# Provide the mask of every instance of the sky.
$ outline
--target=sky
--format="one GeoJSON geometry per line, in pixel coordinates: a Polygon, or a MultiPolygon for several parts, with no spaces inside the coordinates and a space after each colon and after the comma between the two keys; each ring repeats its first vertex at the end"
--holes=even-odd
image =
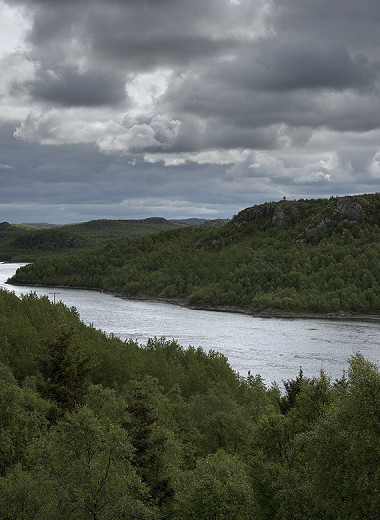
{"type": "Polygon", "coordinates": [[[128,219],[158,216],[169,218],[229,218],[245,207],[271,200],[324,197],[380,191],[380,1],[374,0],[149,0],[0,0],[0,221],[67,223],[101,218],[128,219]]]}

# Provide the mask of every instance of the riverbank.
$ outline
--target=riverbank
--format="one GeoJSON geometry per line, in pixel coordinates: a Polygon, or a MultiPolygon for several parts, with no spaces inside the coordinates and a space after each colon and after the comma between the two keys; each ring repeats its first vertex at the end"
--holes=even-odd
{"type": "Polygon", "coordinates": [[[355,315],[351,313],[345,312],[325,313],[321,314],[315,313],[295,313],[284,311],[277,309],[270,309],[258,311],[245,308],[241,308],[230,306],[200,306],[188,304],[186,300],[173,298],[152,298],[144,296],[138,297],[128,297],[118,294],[114,295],[131,300],[144,300],[179,305],[194,310],[199,310],[215,312],[223,312],[245,314],[253,317],[279,319],[320,319],[343,320],[369,321],[374,322],[380,322],[380,315],[355,315]]]}
{"type": "Polygon", "coordinates": [[[219,306],[208,306],[190,305],[185,299],[177,298],[153,297],[144,295],[138,296],[132,296],[121,293],[107,291],[97,288],[91,288],[83,286],[67,286],[63,285],[53,286],[46,286],[34,284],[19,284],[12,282],[12,285],[24,287],[45,287],[51,289],[65,289],[94,291],[133,301],[148,301],[176,305],[194,310],[198,310],[216,312],[237,313],[259,318],[278,319],[309,319],[326,320],[359,321],[367,321],[376,323],[380,323],[380,315],[370,315],[354,314],[342,311],[330,313],[290,312],[277,309],[270,309],[257,311],[249,309],[223,305],[219,306]]]}

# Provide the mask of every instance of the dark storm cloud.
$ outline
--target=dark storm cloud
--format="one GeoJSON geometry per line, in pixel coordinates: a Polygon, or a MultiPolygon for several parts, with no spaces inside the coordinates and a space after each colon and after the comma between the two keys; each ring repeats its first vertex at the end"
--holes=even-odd
{"type": "Polygon", "coordinates": [[[94,51],[103,57],[112,56],[113,59],[121,60],[129,64],[133,64],[138,70],[144,70],[161,65],[166,66],[177,66],[182,68],[190,63],[193,59],[198,58],[203,59],[213,57],[219,53],[226,51],[235,45],[235,42],[227,40],[221,41],[211,41],[207,38],[184,35],[167,35],[163,34],[159,36],[145,33],[143,28],[133,39],[122,37],[115,35],[110,38],[99,39],[95,42],[94,51]]]}
{"type": "MultiPolygon", "coordinates": [[[[202,166],[185,163],[180,172],[175,168],[166,169],[162,164],[147,164],[140,159],[132,164],[129,158],[112,157],[102,154],[93,146],[78,146],[74,145],[54,146],[48,145],[42,147],[34,143],[28,143],[10,138],[12,125],[0,126],[0,155],[4,161],[8,161],[10,168],[0,170],[0,212],[3,220],[17,208],[19,212],[22,205],[27,205],[30,216],[40,209],[41,219],[53,222],[65,222],[65,214],[53,212],[53,208],[67,204],[76,206],[76,219],[112,217],[117,218],[139,218],[149,215],[160,214],[167,217],[179,215],[181,210],[178,201],[186,207],[187,214],[195,214],[203,203],[209,206],[227,204],[225,217],[240,208],[241,195],[235,195],[230,189],[230,181],[220,179],[220,169],[214,166],[202,166]],[[221,182],[225,186],[215,192],[215,182],[221,182]],[[159,213],[148,207],[155,205],[160,208],[159,213]],[[86,211],[92,211],[92,216],[87,216],[86,211]],[[5,206],[8,214],[1,213],[5,206]]],[[[31,220],[27,218],[14,219],[12,221],[31,220]]],[[[207,216],[213,216],[211,210],[207,216]]]]}
{"type": "Polygon", "coordinates": [[[244,128],[235,124],[236,118],[230,123],[227,116],[224,122],[211,119],[201,124],[197,119],[182,113],[180,125],[176,126],[174,121],[160,121],[151,117],[145,117],[135,118],[131,120],[127,118],[123,123],[124,127],[130,132],[140,136],[134,149],[130,148],[131,152],[142,153],[166,152],[170,153],[197,152],[212,149],[231,149],[238,148],[267,149],[274,148],[278,143],[278,131],[273,127],[261,128],[257,129],[251,128],[249,132],[244,128]],[[142,142],[143,131],[148,129],[153,132],[154,144],[150,144],[151,139],[147,139],[145,146],[142,142]]]}
{"type": "MultiPolygon", "coordinates": [[[[1,183],[0,198],[0,203],[8,203],[26,202],[31,199],[36,202],[61,203],[66,200],[79,199],[83,203],[89,202],[93,196],[91,186],[92,181],[102,175],[110,160],[91,146],[41,146],[35,143],[29,143],[13,138],[15,123],[9,123],[0,125],[0,156],[2,161],[11,166],[11,170],[0,172],[1,183]],[[84,184],[80,188],[80,183],[84,184]]],[[[96,188],[97,199],[100,194],[96,188]]]]}
{"type": "Polygon", "coordinates": [[[199,0],[195,0],[191,2],[181,1],[161,3],[155,2],[134,2],[130,4],[114,3],[113,8],[94,10],[91,18],[87,26],[93,37],[93,48],[94,54],[104,57],[111,57],[127,63],[132,63],[139,70],[157,66],[176,66],[182,68],[192,63],[196,59],[201,61],[210,58],[214,59],[221,53],[227,52],[238,44],[236,39],[229,35],[227,30],[223,30],[223,20],[230,9],[230,2],[226,0],[218,0],[214,2],[206,2],[199,0]]]}
{"type": "Polygon", "coordinates": [[[145,70],[153,66],[172,65],[184,65],[194,58],[212,57],[234,45],[235,39],[226,35],[228,26],[218,34],[219,23],[226,24],[226,17],[231,9],[230,0],[218,0],[214,2],[206,2],[195,0],[191,2],[166,0],[165,2],[147,1],[106,2],[102,1],[62,2],[49,2],[35,1],[36,14],[29,38],[37,50],[46,54],[59,52],[59,40],[67,42],[74,36],[82,39],[86,46],[86,55],[89,60],[106,59],[116,60],[133,65],[138,70],[145,70]],[[52,48],[46,49],[47,42],[54,42],[52,48]]]}
{"type": "Polygon", "coordinates": [[[120,102],[126,99],[124,82],[117,73],[113,75],[92,71],[84,73],[80,73],[76,70],[72,68],[59,68],[53,71],[51,69],[49,75],[43,70],[39,77],[34,81],[26,85],[30,93],[34,98],[56,104],[67,106],[89,106],[108,105],[120,102]]]}
{"type": "Polygon", "coordinates": [[[95,1],[67,2],[34,0],[33,4],[38,7],[33,26],[29,36],[37,54],[46,57],[59,55],[60,42],[68,43],[73,37],[81,41],[86,59],[90,61],[98,58],[121,61],[135,67],[135,71],[157,66],[175,66],[181,69],[196,59],[200,61],[212,57],[214,63],[211,68],[218,67],[217,58],[231,52],[235,55],[231,68],[224,67],[224,71],[256,88],[276,90],[314,87],[341,88],[358,87],[372,81],[374,76],[372,66],[361,47],[370,53],[371,46],[380,44],[380,37],[368,33],[368,27],[379,19],[379,3],[371,0],[360,2],[335,0],[307,2],[299,0],[275,0],[270,22],[275,33],[247,45],[247,38],[232,29],[249,26],[250,17],[254,19],[254,2],[233,3],[228,0],[218,0],[214,2],[176,0],[158,1],[95,1]]]}
{"type": "Polygon", "coordinates": [[[270,40],[252,48],[250,52],[246,52],[245,59],[238,59],[236,70],[230,71],[230,77],[232,76],[248,88],[278,91],[301,89],[319,89],[323,88],[338,90],[370,86],[375,79],[378,71],[378,65],[369,63],[364,55],[351,56],[346,47],[342,43],[332,40],[311,40],[309,36],[307,39],[299,38],[290,39],[290,41],[270,40]]]}
{"type": "Polygon", "coordinates": [[[0,127],[0,161],[10,167],[0,171],[0,212],[2,220],[21,221],[40,220],[60,223],[98,218],[137,218],[158,215],[170,218],[189,215],[230,216],[244,207],[260,202],[280,198],[284,195],[304,197],[357,192],[350,187],[360,185],[363,191],[371,191],[377,180],[372,178],[369,170],[375,151],[357,151],[353,154],[340,154],[336,168],[345,173],[334,183],[333,189],[328,183],[321,183],[323,176],[312,173],[307,177],[302,177],[307,171],[303,165],[297,169],[302,173],[299,182],[294,183],[295,174],[290,174],[284,162],[272,162],[270,158],[248,157],[239,165],[219,165],[186,163],[180,166],[165,167],[162,163],[149,164],[140,159],[101,154],[93,145],[46,145],[42,147],[37,144],[11,139],[11,127],[0,127]],[[252,169],[251,163],[259,165],[252,169]],[[360,173],[360,184],[356,176],[360,173]],[[208,211],[202,214],[203,207],[208,211]]]}
{"type": "MultiPolygon", "coordinates": [[[[249,130],[282,123],[295,127],[318,128],[322,126],[338,130],[367,131],[380,126],[380,112],[372,110],[378,99],[377,79],[380,70],[378,62],[371,62],[363,55],[350,55],[344,45],[334,41],[316,42],[304,41],[291,37],[287,43],[271,40],[245,46],[238,58],[217,64],[213,68],[204,70],[196,75],[181,76],[170,87],[165,96],[167,107],[172,109],[175,116],[180,117],[180,113],[196,114],[201,118],[227,122],[226,128],[233,126],[241,130],[242,146],[248,146],[249,130]],[[356,93],[354,100],[352,92],[356,93]]],[[[254,139],[252,148],[256,148],[254,139]]]]}
{"type": "Polygon", "coordinates": [[[380,127],[379,96],[380,2],[373,0],[217,0],[210,2],[197,0],[8,0],[9,6],[22,6],[31,20],[26,47],[17,56],[33,69],[23,74],[13,70],[4,89],[3,110],[13,99],[15,116],[9,125],[0,127],[0,203],[49,203],[49,208],[72,202],[76,213],[65,212],[77,220],[81,210],[88,219],[90,209],[99,216],[124,218],[152,213],[175,216],[172,212],[193,214],[206,206],[220,212],[224,206],[230,211],[275,197],[314,196],[379,190],[380,177],[380,127]]]}
{"type": "Polygon", "coordinates": [[[353,45],[360,50],[375,50],[380,40],[378,25],[380,18],[380,3],[376,0],[343,0],[320,0],[314,1],[292,0],[275,0],[274,21],[278,32],[286,34],[308,34],[313,39],[332,39],[345,42],[349,45],[353,45]]]}
{"type": "MultiPolygon", "coordinates": [[[[247,130],[280,123],[299,126],[334,126],[330,121],[331,107],[325,108],[324,102],[314,92],[321,90],[343,91],[349,89],[361,91],[373,89],[378,78],[379,66],[377,59],[370,54],[371,38],[364,31],[364,27],[375,19],[379,10],[371,0],[359,3],[318,0],[312,3],[295,0],[275,2],[270,21],[273,31],[251,42],[231,30],[234,26],[245,27],[244,15],[252,14],[253,2],[241,2],[242,7],[227,0],[186,2],[168,0],[164,3],[152,1],[87,2],[33,2],[39,8],[29,37],[40,60],[41,76],[31,90],[33,97],[65,105],[100,105],[123,100],[123,71],[126,76],[158,67],[171,67],[181,75],[188,66],[191,76],[171,85],[166,96],[165,112],[181,121],[184,112],[197,115],[200,119],[214,118],[227,120],[225,140],[220,134],[220,127],[213,137],[212,123],[207,123],[211,146],[223,146],[235,126],[234,136],[240,135],[240,147],[260,147],[260,142],[268,139],[251,138],[247,130]],[[78,41],[90,71],[79,75],[63,58],[78,41]],[[368,57],[355,45],[354,34],[359,31],[367,44],[368,57]],[[59,62],[59,79],[52,79],[48,72],[56,70],[59,62]],[[103,71],[99,73],[96,69],[98,63],[102,63],[103,71]],[[307,96],[298,92],[303,89],[308,92],[307,96]],[[201,64],[213,60],[205,67],[201,64]]],[[[362,120],[355,126],[365,129],[366,123],[362,120]]],[[[374,123],[371,117],[367,128],[372,128],[374,123]]],[[[236,147],[236,137],[231,146],[236,147]]]]}

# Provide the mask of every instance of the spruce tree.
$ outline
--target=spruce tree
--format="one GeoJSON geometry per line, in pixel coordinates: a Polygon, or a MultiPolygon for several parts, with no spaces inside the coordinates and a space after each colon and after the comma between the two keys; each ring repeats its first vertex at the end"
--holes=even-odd
{"type": "Polygon", "coordinates": [[[56,334],[55,338],[47,344],[47,356],[38,360],[39,369],[42,376],[42,380],[38,386],[38,388],[43,397],[48,399],[54,403],[63,414],[67,411],[72,411],[85,403],[88,386],[89,359],[81,352],[73,347],[74,329],[61,328],[56,334]]]}

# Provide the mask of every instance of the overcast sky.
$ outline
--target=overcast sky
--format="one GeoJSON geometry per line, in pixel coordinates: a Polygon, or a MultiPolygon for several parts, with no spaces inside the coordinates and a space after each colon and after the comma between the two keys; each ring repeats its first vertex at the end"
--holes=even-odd
{"type": "Polygon", "coordinates": [[[271,200],[320,197],[380,191],[380,0],[0,0],[0,221],[62,223],[102,218],[142,218],[152,216],[171,218],[199,217],[208,218],[230,217],[245,207],[271,200]]]}

